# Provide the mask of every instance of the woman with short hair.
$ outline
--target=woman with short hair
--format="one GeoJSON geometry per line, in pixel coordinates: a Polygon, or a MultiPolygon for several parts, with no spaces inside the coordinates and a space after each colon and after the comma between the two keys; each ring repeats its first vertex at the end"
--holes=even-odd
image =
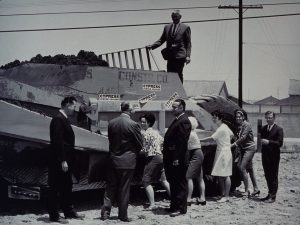
{"type": "Polygon", "coordinates": [[[147,210],[152,210],[156,208],[154,197],[154,191],[151,183],[158,180],[160,181],[162,185],[166,190],[170,197],[170,189],[169,184],[166,178],[163,166],[162,148],[163,144],[163,137],[159,134],[158,130],[152,128],[156,120],[154,114],[148,113],[140,116],[140,121],[142,129],[142,133],[144,138],[144,144],[141,152],[146,155],[146,164],[144,170],[142,181],[143,185],[145,188],[146,194],[149,200],[150,204],[147,210]]]}

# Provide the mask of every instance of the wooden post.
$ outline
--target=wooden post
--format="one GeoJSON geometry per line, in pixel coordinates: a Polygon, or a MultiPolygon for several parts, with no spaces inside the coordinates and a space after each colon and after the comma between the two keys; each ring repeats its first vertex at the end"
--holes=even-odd
{"type": "Polygon", "coordinates": [[[136,69],[136,64],[134,51],[135,50],[131,50],[133,63],[134,69],[136,69]]]}
{"type": "Polygon", "coordinates": [[[124,51],[125,56],[126,68],[129,69],[129,63],[128,58],[127,51],[124,51]]]}
{"type": "Polygon", "coordinates": [[[107,54],[105,54],[106,60],[109,66],[110,66],[109,57],[109,55],[107,54]]]}
{"type": "Polygon", "coordinates": [[[149,70],[151,71],[152,70],[150,57],[149,52],[150,51],[147,47],[146,49],[146,53],[148,65],[149,70]]]}
{"type": "Polygon", "coordinates": [[[140,65],[142,70],[144,70],[143,59],[141,49],[140,47],[138,50],[140,61],[140,65]]]}
{"type": "Polygon", "coordinates": [[[112,57],[113,65],[113,67],[116,67],[116,65],[114,53],[111,53],[112,57]]]}
{"type": "Polygon", "coordinates": [[[262,122],[262,120],[260,119],[258,119],[257,126],[257,152],[261,152],[262,147],[261,138],[262,122]]]}
{"type": "Polygon", "coordinates": [[[124,67],[122,65],[121,52],[118,52],[119,65],[121,69],[122,68],[124,67]]]}

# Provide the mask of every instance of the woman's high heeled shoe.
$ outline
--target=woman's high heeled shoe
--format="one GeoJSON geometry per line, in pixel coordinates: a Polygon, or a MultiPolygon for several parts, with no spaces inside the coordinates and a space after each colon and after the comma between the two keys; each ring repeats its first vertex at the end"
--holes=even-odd
{"type": "Polygon", "coordinates": [[[253,191],[251,194],[251,197],[255,197],[260,195],[260,190],[255,190],[257,191],[253,191]]]}
{"type": "Polygon", "coordinates": [[[206,201],[202,201],[199,199],[197,199],[197,205],[200,205],[205,206],[206,205],[206,201]]]}
{"type": "Polygon", "coordinates": [[[243,199],[249,198],[251,195],[250,196],[250,192],[248,189],[248,191],[241,193],[243,199]]]}

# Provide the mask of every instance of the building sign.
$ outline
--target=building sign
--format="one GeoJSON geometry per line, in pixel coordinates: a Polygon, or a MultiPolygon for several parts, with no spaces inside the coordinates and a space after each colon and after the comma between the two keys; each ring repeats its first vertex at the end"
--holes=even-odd
{"type": "Polygon", "coordinates": [[[143,84],[143,90],[154,91],[161,91],[161,85],[157,84],[143,84]]]}
{"type": "Polygon", "coordinates": [[[124,70],[120,70],[119,73],[119,80],[122,81],[128,81],[133,83],[137,83],[141,82],[144,83],[148,82],[155,83],[168,83],[168,75],[163,73],[158,73],[142,71],[124,70]]]}
{"type": "Polygon", "coordinates": [[[147,102],[152,100],[152,99],[156,98],[156,93],[154,92],[152,93],[148,94],[150,95],[145,96],[142,98],[141,98],[138,100],[141,107],[147,103],[147,102]]]}
{"type": "Polygon", "coordinates": [[[99,94],[98,96],[98,100],[120,100],[120,94],[99,94]]]}

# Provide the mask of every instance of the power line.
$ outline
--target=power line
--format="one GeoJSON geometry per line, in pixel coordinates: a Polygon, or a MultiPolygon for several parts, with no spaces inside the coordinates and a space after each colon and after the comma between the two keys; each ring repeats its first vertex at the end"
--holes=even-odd
{"type": "Polygon", "coordinates": [[[287,3],[264,3],[261,5],[265,6],[269,6],[276,5],[274,6],[281,5],[295,5],[300,4],[300,2],[289,2],[287,3]]]}
{"type": "Polygon", "coordinates": [[[0,14],[0,16],[4,17],[13,16],[27,16],[46,15],[50,15],[69,14],[84,14],[103,13],[113,13],[128,12],[132,12],[151,11],[159,11],[172,10],[179,9],[177,10],[194,9],[204,9],[217,8],[217,6],[196,6],[194,7],[187,7],[167,8],[159,8],[139,9],[134,9],[114,10],[105,10],[85,11],[74,11],[56,12],[52,12],[46,13],[48,12],[42,13],[26,13],[6,14],[0,14]]]}
{"type": "MultiPolygon", "coordinates": [[[[145,26],[164,25],[169,23],[165,23],[164,22],[160,23],[156,23],[136,24],[116,25],[99,26],[83,27],[76,27],[56,28],[50,28],[30,29],[10,30],[0,30],[0,33],[4,33],[23,32],[27,32],[48,31],[53,31],[74,30],[93,29],[114,28],[132,27],[145,26]]],[[[294,16],[299,16],[300,14],[300,13],[294,13],[292,14],[277,14],[273,15],[259,16],[245,17],[242,19],[248,19],[267,18],[279,17],[294,16]]],[[[208,22],[225,21],[229,21],[238,20],[238,18],[226,18],[222,19],[218,19],[200,20],[188,21],[184,21],[184,23],[197,23],[208,22]]]]}
{"type": "Polygon", "coordinates": [[[300,46],[300,43],[275,43],[277,44],[272,43],[256,42],[245,42],[242,44],[249,45],[255,45],[260,46],[258,45],[265,46],[300,46]]]}
{"type": "MultiPolygon", "coordinates": [[[[158,8],[138,9],[133,9],[113,10],[103,10],[83,11],[73,11],[55,12],[51,12],[31,13],[25,13],[5,14],[0,14],[0,17],[21,16],[31,16],[50,15],[54,15],[75,14],[84,14],[105,13],[112,13],[133,12],[154,11],[158,11],[173,10],[178,9],[182,10],[193,9],[211,9],[220,7],[218,6],[194,6],[192,7],[178,7],[162,8],[158,8]]],[[[261,4],[259,5],[265,6],[269,6],[290,5],[296,5],[300,4],[300,2],[290,2],[286,3],[269,3],[261,4]]]]}

